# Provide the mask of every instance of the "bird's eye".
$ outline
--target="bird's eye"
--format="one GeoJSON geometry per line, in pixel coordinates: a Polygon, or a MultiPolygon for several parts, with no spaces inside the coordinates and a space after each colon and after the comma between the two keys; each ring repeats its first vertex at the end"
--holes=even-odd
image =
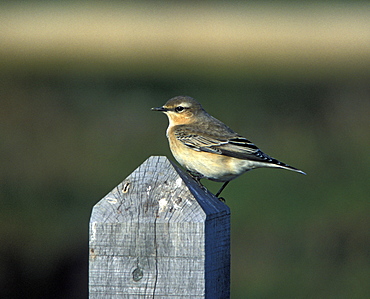
{"type": "Polygon", "coordinates": [[[175,112],[182,112],[185,108],[181,106],[179,106],[175,108],[175,112]]]}

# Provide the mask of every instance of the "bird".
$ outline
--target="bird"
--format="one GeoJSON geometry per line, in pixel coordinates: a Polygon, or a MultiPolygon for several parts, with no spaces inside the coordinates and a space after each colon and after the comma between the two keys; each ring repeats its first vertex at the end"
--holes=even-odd
{"type": "Polygon", "coordinates": [[[266,167],[269,168],[277,168],[289,170],[306,175],[306,173],[301,170],[284,163],[264,153],[253,143],[244,137],[234,131],[222,122],[209,114],[204,110],[201,104],[191,97],[187,96],[177,96],[170,99],[161,107],[151,108],[152,111],[158,111],[163,112],[168,116],[169,124],[166,133],[169,143],[170,149],[174,157],[201,186],[200,179],[205,178],[214,181],[224,183],[216,194],[218,198],[230,181],[238,177],[242,174],[253,169],[266,167]]]}

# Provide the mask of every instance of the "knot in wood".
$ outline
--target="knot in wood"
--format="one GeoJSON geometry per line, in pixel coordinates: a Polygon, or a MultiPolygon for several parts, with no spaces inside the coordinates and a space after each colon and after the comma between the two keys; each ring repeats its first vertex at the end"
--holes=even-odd
{"type": "Polygon", "coordinates": [[[133,277],[133,280],[137,282],[138,281],[140,281],[143,277],[143,272],[141,268],[140,267],[136,268],[132,273],[133,277]]]}

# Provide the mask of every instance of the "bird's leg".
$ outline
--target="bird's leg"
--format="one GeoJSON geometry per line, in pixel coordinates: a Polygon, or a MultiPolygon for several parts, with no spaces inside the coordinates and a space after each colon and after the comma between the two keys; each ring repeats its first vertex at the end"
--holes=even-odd
{"type": "MultiPolygon", "coordinates": [[[[218,197],[219,197],[219,196],[224,189],[230,181],[226,181],[222,186],[218,192],[217,192],[215,196],[218,197]]],[[[224,201],[225,201],[223,198],[221,199],[224,201]]]]}
{"type": "Polygon", "coordinates": [[[190,171],[187,171],[191,177],[195,180],[199,187],[206,192],[208,191],[206,187],[202,185],[202,183],[200,181],[201,177],[190,171]]]}

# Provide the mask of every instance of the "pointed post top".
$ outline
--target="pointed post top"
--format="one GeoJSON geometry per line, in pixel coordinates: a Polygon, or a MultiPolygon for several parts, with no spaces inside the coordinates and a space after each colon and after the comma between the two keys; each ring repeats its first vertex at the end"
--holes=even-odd
{"type": "Polygon", "coordinates": [[[120,222],[132,221],[134,217],[141,222],[151,221],[155,218],[157,222],[203,222],[212,218],[230,214],[229,208],[221,201],[208,191],[204,190],[190,177],[181,169],[177,165],[170,161],[164,156],[151,156],[143,163],[122,182],[95,205],[90,222],[120,222]],[[136,217],[140,214],[140,220],[136,217]]]}

